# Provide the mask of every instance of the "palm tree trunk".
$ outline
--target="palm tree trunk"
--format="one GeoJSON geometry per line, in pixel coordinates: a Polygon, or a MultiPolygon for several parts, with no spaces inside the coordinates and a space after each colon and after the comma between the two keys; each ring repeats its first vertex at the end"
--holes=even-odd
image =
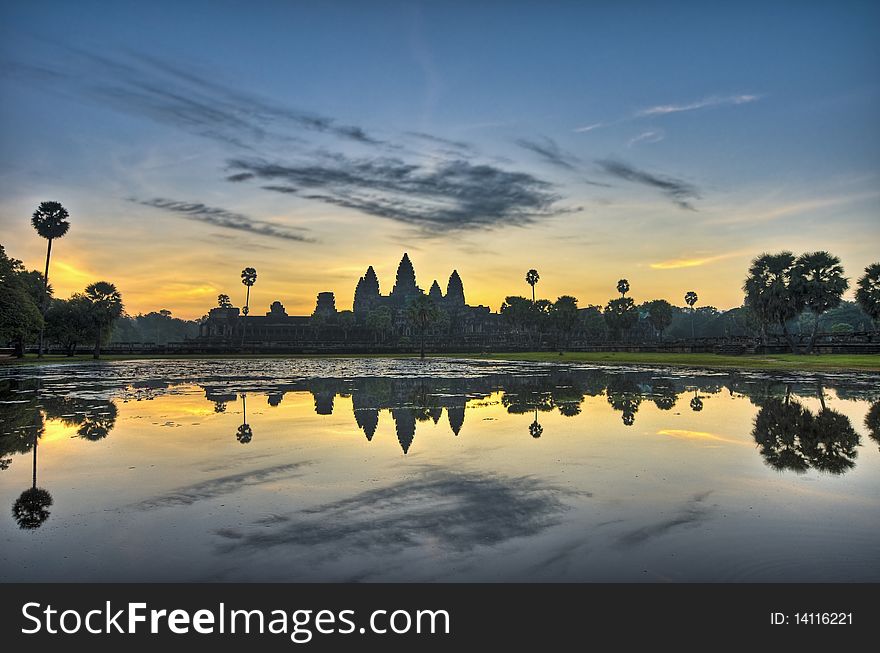
{"type": "Polygon", "coordinates": [[[796,344],[795,344],[792,336],[788,330],[785,321],[782,321],[781,324],[784,336],[788,342],[792,353],[797,354],[799,353],[796,344]]]}
{"type": "Polygon", "coordinates": [[[420,359],[424,360],[425,356],[425,338],[426,330],[422,329],[421,333],[420,352],[420,359]]]}
{"type": "MultiPolygon", "coordinates": [[[[51,252],[52,241],[49,237],[48,242],[46,262],[44,276],[44,291],[40,308],[42,317],[45,318],[48,287],[48,275],[51,252]]],[[[38,358],[42,358],[44,349],[44,335],[45,323],[42,324],[40,330],[38,352],[38,358]]]]}
{"type": "Polygon", "coordinates": [[[100,356],[101,346],[101,328],[100,326],[97,328],[95,346],[93,355],[93,359],[98,360],[100,356]]]}
{"type": "Polygon", "coordinates": [[[815,315],[815,320],[807,352],[808,354],[812,354],[814,350],[817,338],[819,325],[819,315],[815,315]]]}
{"type": "Polygon", "coordinates": [[[819,382],[817,385],[817,393],[820,403],[822,411],[825,411],[826,409],[825,399],[823,386],[819,382]]]}
{"type": "Polygon", "coordinates": [[[246,329],[247,319],[249,312],[249,296],[250,286],[246,286],[247,290],[246,295],[246,299],[245,312],[242,325],[242,335],[241,344],[243,348],[245,341],[246,329]]]}
{"type": "Polygon", "coordinates": [[[34,488],[36,488],[37,478],[37,455],[38,431],[34,431],[33,457],[32,486],[34,488]]]}
{"type": "Polygon", "coordinates": [[[691,307],[692,315],[691,325],[692,327],[692,341],[695,337],[695,325],[694,327],[695,313],[693,307],[691,307]]]}
{"type": "Polygon", "coordinates": [[[533,283],[532,285],[533,300],[533,304],[534,304],[536,300],[535,297],[535,287],[533,283]]]}

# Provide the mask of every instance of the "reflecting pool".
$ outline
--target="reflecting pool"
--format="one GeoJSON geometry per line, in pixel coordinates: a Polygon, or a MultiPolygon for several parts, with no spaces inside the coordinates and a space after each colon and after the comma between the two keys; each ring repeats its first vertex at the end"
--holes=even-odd
{"type": "Polygon", "coordinates": [[[784,374],[474,360],[343,359],[135,361],[0,367],[0,581],[880,581],[880,376],[867,374],[784,374]]]}

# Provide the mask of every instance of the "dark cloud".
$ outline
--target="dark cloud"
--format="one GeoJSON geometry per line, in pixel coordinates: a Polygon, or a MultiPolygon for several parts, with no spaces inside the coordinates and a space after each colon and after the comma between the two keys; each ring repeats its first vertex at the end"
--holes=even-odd
{"type": "Polygon", "coordinates": [[[226,177],[227,181],[236,182],[244,181],[250,179],[254,177],[254,175],[250,173],[240,173],[236,174],[230,175],[226,177]]]}
{"type": "Polygon", "coordinates": [[[684,209],[695,210],[689,200],[700,199],[701,195],[696,187],[689,183],[672,177],[657,175],[640,170],[620,161],[610,160],[600,160],[596,163],[608,174],[635,183],[645,185],[658,189],[680,207],[684,209]]]}
{"type": "Polygon", "coordinates": [[[589,179],[585,178],[581,180],[586,184],[593,186],[605,188],[609,188],[614,187],[610,184],[589,179]]]}
{"type": "MultiPolygon", "coordinates": [[[[299,192],[299,189],[291,186],[281,185],[265,185],[261,187],[262,189],[285,194],[295,194],[299,192]]],[[[251,177],[254,175],[250,175],[251,177]]]]}
{"type": "Polygon", "coordinates": [[[225,552],[297,546],[302,546],[322,557],[331,558],[349,553],[363,553],[366,548],[386,553],[420,546],[425,541],[460,553],[481,546],[493,546],[515,538],[532,536],[557,523],[566,507],[561,498],[569,494],[563,489],[545,485],[533,478],[447,471],[433,468],[424,468],[414,477],[383,488],[363,492],[352,497],[288,515],[272,515],[256,521],[251,529],[225,529],[218,532],[224,541],[220,548],[225,552]]]}
{"type": "Polygon", "coordinates": [[[292,478],[299,476],[302,468],[311,463],[307,462],[294,463],[277,465],[212,479],[179,488],[170,492],[147,499],[138,503],[135,507],[145,510],[175,506],[187,506],[203,500],[208,500],[235,492],[241,489],[292,478]]]}
{"type": "Polygon", "coordinates": [[[160,198],[145,200],[133,198],[130,201],[143,205],[175,213],[191,220],[203,222],[213,225],[281,239],[303,242],[314,242],[314,240],[303,235],[304,228],[298,227],[293,227],[251,218],[245,215],[220,208],[208,206],[202,203],[192,203],[160,198]]]}
{"type": "Polygon", "coordinates": [[[517,145],[538,155],[547,162],[555,166],[569,170],[576,170],[580,161],[576,156],[561,149],[557,143],[548,137],[541,137],[541,142],[525,139],[519,139],[515,141],[517,145]]]}
{"type": "MultiPolygon", "coordinates": [[[[431,166],[406,162],[396,158],[352,159],[340,154],[322,153],[312,164],[286,165],[258,160],[236,159],[228,161],[229,167],[268,181],[289,183],[305,198],[344,207],[406,223],[427,231],[526,225],[540,219],[572,211],[555,205],[559,198],[551,184],[526,173],[508,171],[491,165],[478,165],[459,159],[447,160],[431,166]]],[[[285,186],[272,186],[277,192],[292,192],[285,186]]]]}

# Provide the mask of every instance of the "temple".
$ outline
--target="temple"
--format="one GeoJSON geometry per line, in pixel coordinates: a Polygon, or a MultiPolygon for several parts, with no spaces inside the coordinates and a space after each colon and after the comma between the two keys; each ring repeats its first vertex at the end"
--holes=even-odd
{"type": "Polygon", "coordinates": [[[428,334],[434,344],[457,345],[473,344],[499,328],[498,316],[485,306],[471,306],[466,303],[463,281],[457,271],[453,270],[448,278],[445,295],[437,280],[433,281],[427,293],[417,284],[415,268],[405,252],[398,266],[393,286],[387,295],[381,294],[379,277],[370,265],[356,283],[352,311],[337,309],[335,294],[330,291],[318,292],[314,310],[310,316],[289,316],[280,300],[273,301],[265,315],[257,315],[253,308],[246,318],[238,307],[217,307],[212,309],[201,325],[199,340],[216,345],[257,344],[261,346],[286,345],[339,345],[400,346],[409,344],[414,334],[405,310],[415,298],[426,294],[438,308],[438,318],[428,334]]]}

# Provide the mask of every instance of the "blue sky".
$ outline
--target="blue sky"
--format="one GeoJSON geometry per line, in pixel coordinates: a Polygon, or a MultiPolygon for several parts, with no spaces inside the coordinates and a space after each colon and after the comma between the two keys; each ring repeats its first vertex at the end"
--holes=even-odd
{"type": "Polygon", "coordinates": [[[619,277],[629,277],[636,299],[664,297],[679,304],[686,289],[698,289],[702,302],[725,308],[738,305],[747,260],[764,250],[832,250],[852,277],[877,258],[880,163],[880,5],[854,2],[725,3],[500,2],[436,3],[346,2],[4,2],[0,51],[0,243],[35,268],[45,246],[31,232],[27,218],[41,199],[59,199],[72,211],[72,231],[58,246],[54,285],[62,296],[102,277],[119,283],[131,312],[167,307],[188,318],[206,312],[218,292],[237,292],[238,269],[251,263],[262,273],[254,292],[258,304],[281,299],[292,313],[309,311],[319,290],[333,290],[344,307],[366,265],[375,264],[386,292],[402,251],[409,251],[423,287],[459,268],[471,301],[497,307],[506,294],[523,293],[522,272],[538,266],[545,296],[573,293],[584,303],[605,303],[619,277]]]}

